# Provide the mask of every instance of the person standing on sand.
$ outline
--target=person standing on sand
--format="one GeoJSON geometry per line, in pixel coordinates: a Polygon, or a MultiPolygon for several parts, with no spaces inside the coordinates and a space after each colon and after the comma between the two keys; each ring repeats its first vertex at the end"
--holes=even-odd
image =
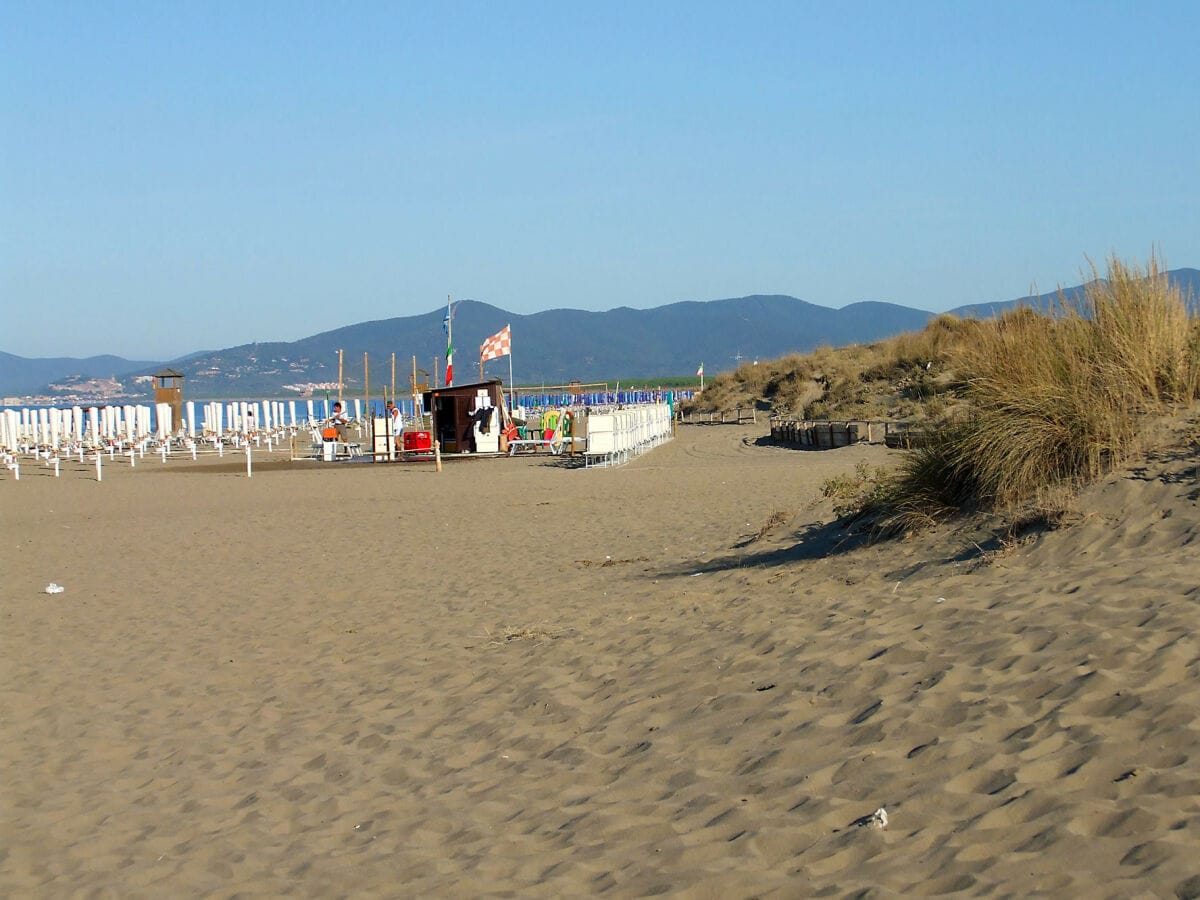
{"type": "Polygon", "coordinates": [[[391,400],[386,403],[388,416],[396,450],[402,452],[402,439],[403,423],[400,409],[391,400]]]}

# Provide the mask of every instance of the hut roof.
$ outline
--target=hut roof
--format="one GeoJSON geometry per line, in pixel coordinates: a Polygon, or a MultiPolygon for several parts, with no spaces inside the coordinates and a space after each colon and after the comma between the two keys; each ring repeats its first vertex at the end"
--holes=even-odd
{"type": "Polygon", "coordinates": [[[480,388],[489,388],[495,386],[502,386],[502,380],[498,378],[494,378],[481,382],[463,383],[456,383],[452,386],[434,387],[429,390],[424,392],[427,395],[434,395],[460,393],[473,393],[480,388]]]}
{"type": "Polygon", "coordinates": [[[151,377],[160,378],[171,377],[182,378],[184,377],[183,373],[170,368],[165,368],[157,372],[151,377]]]}

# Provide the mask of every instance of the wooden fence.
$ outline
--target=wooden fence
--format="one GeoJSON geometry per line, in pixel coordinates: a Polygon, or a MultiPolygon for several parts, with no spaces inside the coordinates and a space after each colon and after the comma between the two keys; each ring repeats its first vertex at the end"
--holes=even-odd
{"type": "Polygon", "coordinates": [[[744,408],[736,408],[718,411],[697,411],[678,414],[677,421],[681,424],[757,424],[756,410],[754,407],[744,408]]]}
{"type": "Polygon", "coordinates": [[[855,421],[800,420],[782,417],[771,417],[771,438],[774,443],[806,449],[829,449],[859,443],[885,444],[890,447],[910,447],[918,445],[925,433],[904,423],[877,421],[855,421]]]}

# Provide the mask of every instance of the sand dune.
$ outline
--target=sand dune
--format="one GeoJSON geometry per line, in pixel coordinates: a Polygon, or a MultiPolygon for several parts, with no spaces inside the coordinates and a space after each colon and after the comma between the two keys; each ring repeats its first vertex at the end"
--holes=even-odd
{"type": "Polygon", "coordinates": [[[109,469],[98,485],[83,467],[0,482],[1,811],[0,890],[7,895],[604,896],[1199,896],[1200,686],[1197,446],[1189,442],[1088,492],[1077,523],[982,564],[972,536],[945,530],[928,538],[837,553],[820,481],[890,452],[865,446],[814,454],[755,445],[763,429],[684,427],[675,441],[619,469],[579,471],[536,459],[460,462],[435,475],[427,466],[258,466],[255,475],[192,461],[109,469]],[[890,815],[887,830],[857,824],[882,805],[890,815]],[[38,593],[52,580],[67,587],[59,596],[38,593]]]}

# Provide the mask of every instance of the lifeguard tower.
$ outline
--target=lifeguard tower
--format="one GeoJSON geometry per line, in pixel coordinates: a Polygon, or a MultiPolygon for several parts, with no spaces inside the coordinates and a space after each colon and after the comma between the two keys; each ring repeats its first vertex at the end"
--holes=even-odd
{"type": "Polygon", "coordinates": [[[172,369],[165,369],[153,375],[155,382],[154,394],[156,403],[166,403],[171,407],[173,428],[178,428],[183,421],[182,413],[183,401],[183,387],[184,374],[172,369]]]}

